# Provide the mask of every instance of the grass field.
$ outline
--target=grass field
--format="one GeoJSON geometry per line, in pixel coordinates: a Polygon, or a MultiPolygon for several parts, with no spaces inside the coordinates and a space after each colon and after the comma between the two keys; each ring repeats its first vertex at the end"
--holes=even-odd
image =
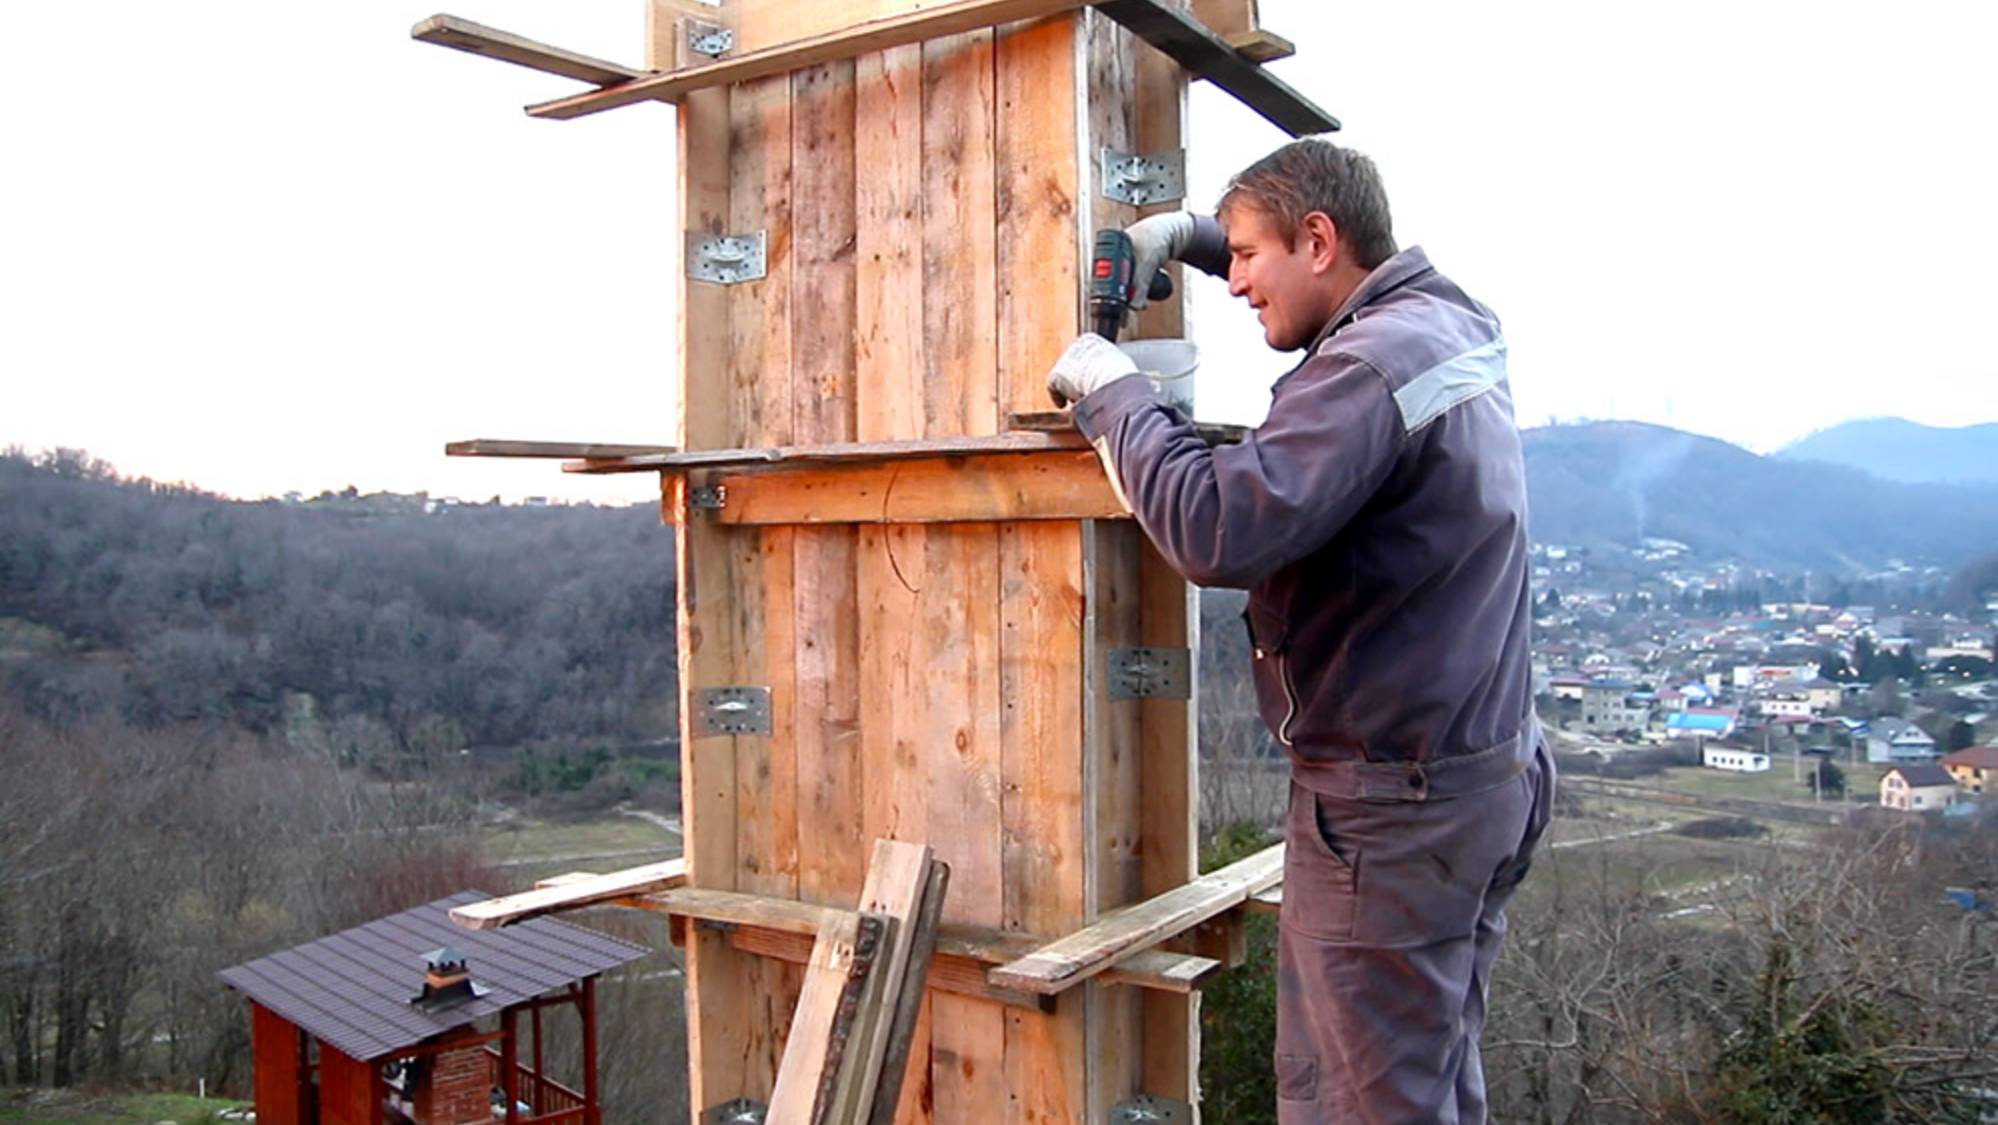
{"type": "Polygon", "coordinates": [[[681,836],[656,822],[636,816],[609,814],[589,820],[566,823],[520,819],[486,829],[479,837],[487,858],[498,870],[505,885],[489,888],[497,894],[528,888],[534,880],[573,871],[606,872],[677,857],[683,852],[681,836]]]}
{"type": "Polygon", "coordinates": [[[37,1089],[0,1091],[0,1125],[156,1125],[170,1121],[176,1125],[203,1125],[220,1120],[215,1115],[226,1109],[237,1108],[244,1103],[174,1094],[105,1094],[37,1089]]]}

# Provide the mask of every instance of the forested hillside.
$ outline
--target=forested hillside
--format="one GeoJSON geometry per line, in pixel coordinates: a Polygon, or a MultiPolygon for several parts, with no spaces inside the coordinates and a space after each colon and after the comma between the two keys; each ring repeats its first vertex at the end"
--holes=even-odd
{"type": "Polygon", "coordinates": [[[1954,569],[1998,544],[1998,484],[1915,484],[1883,480],[1848,466],[1761,456],[1717,439],[1639,422],[1599,422],[1536,428],[1524,432],[1533,538],[1546,543],[1631,546],[1647,535],[1684,542],[1705,560],[1729,560],[1784,572],[1866,573],[1897,559],[1954,569]]]}
{"type": "Polygon", "coordinates": [[[1976,482],[1998,485],[1998,423],[1952,427],[1927,426],[1900,418],[1871,418],[1846,422],[1814,433],[1777,452],[1777,458],[1832,463],[1859,469],[1883,479],[1913,483],[1976,482]]]}
{"type": "MultiPolygon", "coordinates": [[[[454,507],[427,513],[420,499],[329,494],[308,503],[234,502],[191,489],[120,479],[111,467],[74,451],[30,457],[0,455],[0,904],[0,1085],[131,1085],[202,1077],[215,1088],[241,1089],[248,1061],[239,999],[214,982],[221,967],[468,887],[511,888],[516,877],[489,869],[475,828],[549,791],[604,801],[634,795],[629,776],[584,792],[615,746],[671,738],[674,694],[672,544],[653,509],[454,507]]],[[[670,802],[670,745],[629,769],[649,768],[670,802]]],[[[659,1071],[650,1055],[631,1074],[659,1071]]]]}
{"type": "Polygon", "coordinates": [[[0,672],[33,714],[57,722],[108,716],[145,728],[191,722],[346,739],[345,756],[422,752],[583,736],[643,740],[671,735],[673,690],[673,542],[652,508],[458,506],[428,514],[408,500],[333,495],[308,503],[233,502],[188,489],[118,479],[110,467],[78,453],[0,457],[0,672]]]}

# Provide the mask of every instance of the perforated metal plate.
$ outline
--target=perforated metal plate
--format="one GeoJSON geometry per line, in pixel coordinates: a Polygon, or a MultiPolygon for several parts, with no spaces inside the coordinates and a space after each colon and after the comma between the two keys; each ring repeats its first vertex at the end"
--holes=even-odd
{"type": "Polygon", "coordinates": [[[722,284],[733,284],[765,277],[765,231],[721,236],[688,232],[685,256],[687,274],[693,279],[722,284]]]}
{"type": "Polygon", "coordinates": [[[1126,154],[1105,147],[1101,154],[1102,195],[1111,199],[1140,206],[1183,199],[1185,191],[1185,150],[1148,154],[1126,154]]]}
{"type": "Polygon", "coordinates": [[[1108,697],[1113,700],[1153,698],[1187,699],[1191,697],[1191,668],[1190,651],[1185,648],[1153,647],[1112,648],[1108,651],[1106,671],[1108,697]]]}
{"type": "Polygon", "coordinates": [[[1192,1125],[1193,1119],[1191,1108],[1187,1103],[1144,1093],[1113,1106],[1109,1119],[1112,1125],[1192,1125]]]}
{"type": "Polygon", "coordinates": [[[697,733],[705,735],[771,734],[771,705],[769,688],[759,686],[727,686],[701,689],[698,696],[699,708],[696,718],[697,733]]]}
{"type": "Polygon", "coordinates": [[[733,48],[734,42],[733,32],[730,28],[689,18],[684,23],[687,48],[691,52],[711,58],[719,58],[733,48]]]}

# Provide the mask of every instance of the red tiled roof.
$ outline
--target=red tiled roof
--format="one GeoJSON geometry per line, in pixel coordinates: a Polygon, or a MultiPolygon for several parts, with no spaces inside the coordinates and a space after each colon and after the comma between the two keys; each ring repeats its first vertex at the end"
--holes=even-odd
{"type": "Polygon", "coordinates": [[[1969,748],[1953,752],[1942,758],[1942,764],[1946,766],[1957,766],[1978,769],[1998,769],[1998,746],[1986,746],[1969,748]]]}

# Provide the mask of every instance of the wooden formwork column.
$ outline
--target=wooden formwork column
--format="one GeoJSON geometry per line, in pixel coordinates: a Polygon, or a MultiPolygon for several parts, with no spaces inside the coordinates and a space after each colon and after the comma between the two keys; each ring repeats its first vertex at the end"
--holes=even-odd
{"type": "MultiPolygon", "coordinates": [[[[1086,924],[1103,910],[1183,883],[1193,872],[1191,702],[1108,700],[1104,664],[1112,645],[1190,646],[1189,592],[1126,521],[729,526],[688,510],[685,478],[668,476],[665,504],[678,529],[685,819],[691,884],[851,906],[875,836],[926,842],[953,868],[945,921],[1053,939],[1086,924]],[[701,688],[768,686],[774,706],[770,735],[707,737],[695,730],[701,688]]],[[[911,44],[686,97],[679,107],[681,216],[688,232],[766,234],[766,276],[730,287],[683,280],[678,338],[682,447],[691,450],[997,434],[1012,411],[1045,409],[1045,372],[1083,325],[1083,263],[1095,225],[1135,219],[1135,210],[1097,202],[1097,150],[1179,148],[1185,80],[1175,67],[1091,11],[911,44]]],[[[1052,1013],[931,991],[898,1118],[902,1122],[1101,1121],[1114,1103],[1139,1092],[1191,1098],[1195,1027],[1189,999],[1091,983],[1065,993],[1052,1013]]],[[[689,1038],[694,1112],[737,1098],[768,1100],[800,978],[795,968],[737,951],[721,932],[694,925],[688,935],[689,1038]]],[[[733,27],[739,52],[918,7],[917,0],[742,0],[717,7],[654,0],[654,66],[671,65],[675,22],[686,8],[733,27]]],[[[1147,318],[1147,334],[1173,334],[1170,310],[1147,318]]]]}

